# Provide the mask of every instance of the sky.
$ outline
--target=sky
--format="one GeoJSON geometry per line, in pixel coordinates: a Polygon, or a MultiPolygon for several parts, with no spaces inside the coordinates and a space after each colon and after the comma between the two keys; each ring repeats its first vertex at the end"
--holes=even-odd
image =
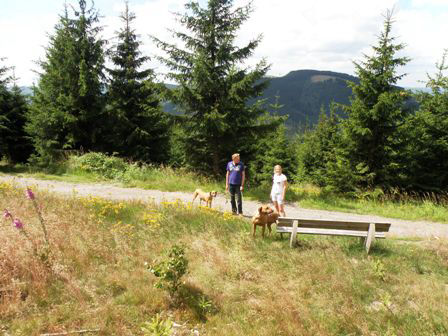
{"type": "MultiPolygon", "coordinates": [[[[441,60],[444,50],[448,48],[448,0],[257,0],[253,0],[253,11],[249,19],[241,28],[236,43],[241,46],[261,34],[264,38],[246,65],[253,66],[264,57],[271,65],[269,76],[283,76],[291,71],[303,69],[329,70],[355,75],[353,61],[361,61],[364,54],[370,55],[383,27],[383,15],[387,9],[395,8],[393,34],[399,42],[407,45],[400,55],[412,58],[407,65],[399,69],[399,73],[407,74],[398,84],[405,87],[423,87],[428,75],[436,72],[435,63],[441,60]]],[[[39,68],[35,61],[44,59],[48,38],[54,31],[54,27],[63,11],[65,1],[76,6],[77,0],[0,0],[0,57],[6,57],[2,65],[13,66],[18,85],[25,86],[37,84],[39,68]]],[[[185,0],[129,0],[129,9],[137,15],[134,25],[142,43],[142,53],[153,58],[147,65],[155,70],[161,81],[167,69],[155,60],[153,56],[162,54],[151,41],[150,34],[168,42],[175,42],[168,29],[183,29],[175,19],[174,12],[184,12],[185,0]]],[[[95,0],[95,6],[102,16],[103,37],[112,42],[115,32],[122,26],[118,17],[124,8],[124,0],[95,0]]],[[[245,5],[249,0],[234,0],[235,6],[245,5]]],[[[207,0],[199,0],[203,6],[207,0]]]]}

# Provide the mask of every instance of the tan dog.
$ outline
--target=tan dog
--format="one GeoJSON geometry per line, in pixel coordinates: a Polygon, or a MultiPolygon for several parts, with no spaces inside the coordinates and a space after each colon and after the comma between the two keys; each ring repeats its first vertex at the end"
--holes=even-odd
{"type": "Polygon", "coordinates": [[[213,198],[217,196],[217,191],[205,192],[200,189],[196,189],[193,195],[193,199],[192,204],[199,195],[199,203],[201,206],[201,202],[204,201],[205,201],[206,205],[211,208],[213,198]]]}
{"type": "Polygon", "coordinates": [[[252,217],[252,223],[253,227],[252,232],[254,238],[255,236],[256,228],[257,224],[258,226],[262,226],[262,235],[264,238],[266,226],[268,227],[269,233],[270,235],[271,233],[271,224],[276,222],[278,215],[272,208],[266,205],[263,205],[258,208],[258,214],[252,217]]]}
{"type": "Polygon", "coordinates": [[[277,223],[277,221],[280,215],[279,214],[274,208],[271,213],[268,214],[267,223],[269,230],[270,234],[271,232],[271,224],[277,223]]]}

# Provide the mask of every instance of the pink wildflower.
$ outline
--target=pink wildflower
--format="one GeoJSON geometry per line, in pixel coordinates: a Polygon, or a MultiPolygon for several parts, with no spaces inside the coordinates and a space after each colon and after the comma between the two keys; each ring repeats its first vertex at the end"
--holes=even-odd
{"type": "Polygon", "coordinates": [[[23,227],[23,223],[18,219],[14,219],[13,224],[17,229],[22,229],[23,227]]]}
{"type": "Polygon", "coordinates": [[[34,200],[35,197],[34,194],[30,188],[27,188],[26,191],[26,195],[28,199],[33,200],[34,200]]]}
{"type": "Polygon", "coordinates": [[[12,218],[12,216],[10,212],[6,209],[5,208],[3,215],[3,216],[5,219],[12,218]]]}

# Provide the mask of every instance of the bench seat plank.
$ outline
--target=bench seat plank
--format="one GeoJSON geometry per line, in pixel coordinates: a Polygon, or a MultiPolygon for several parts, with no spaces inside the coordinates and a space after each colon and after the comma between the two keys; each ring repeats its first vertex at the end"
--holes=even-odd
{"type": "MultiPolygon", "coordinates": [[[[368,231],[370,223],[368,222],[344,221],[327,220],[313,219],[299,219],[283,217],[279,217],[278,220],[278,227],[291,227],[294,220],[298,220],[298,226],[304,228],[312,228],[335,229],[345,230],[360,231],[368,231]]],[[[375,223],[375,232],[388,232],[391,224],[389,223],[375,223]]]]}
{"type": "MultiPolygon", "coordinates": [[[[297,229],[297,233],[306,234],[330,235],[343,236],[364,237],[368,237],[368,231],[346,230],[328,229],[310,228],[306,228],[300,227],[300,222],[297,229]]],[[[279,233],[292,233],[292,227],[279,226],[276,231],[279,233]]],[[[375,232],[375,238],[385,238],[385,234],[380,232],[375,232]]]]}

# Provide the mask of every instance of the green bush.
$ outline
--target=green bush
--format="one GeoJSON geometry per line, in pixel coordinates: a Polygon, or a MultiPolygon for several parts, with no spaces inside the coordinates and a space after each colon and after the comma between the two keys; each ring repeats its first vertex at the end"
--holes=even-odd
{"type": "Polygon", "coordinates": [[[122,159],[117,157],[111,156],[107,156],[106,154],[94,152],[90,152],[81,156],[73,156],[70,158],[71,166],[75,169],[87,172],[93,173],[102,177],[109,179],[114,179],[121,178],[124,174],[128,168],[129,164],[122,159]]]}
{"type": "Polygon", "coordinates": [[[149,267],[150,272],[160,279],[155,286],[158,288],[163,288],[167,290],[171,298],[175,298],[181,285],[181,279],[184,274],[186,274],[188,265],[188,261],[185,257],[185,248],[182,246],[174,245],[168,253],[168,258],[157,263],[149,267]]]}

